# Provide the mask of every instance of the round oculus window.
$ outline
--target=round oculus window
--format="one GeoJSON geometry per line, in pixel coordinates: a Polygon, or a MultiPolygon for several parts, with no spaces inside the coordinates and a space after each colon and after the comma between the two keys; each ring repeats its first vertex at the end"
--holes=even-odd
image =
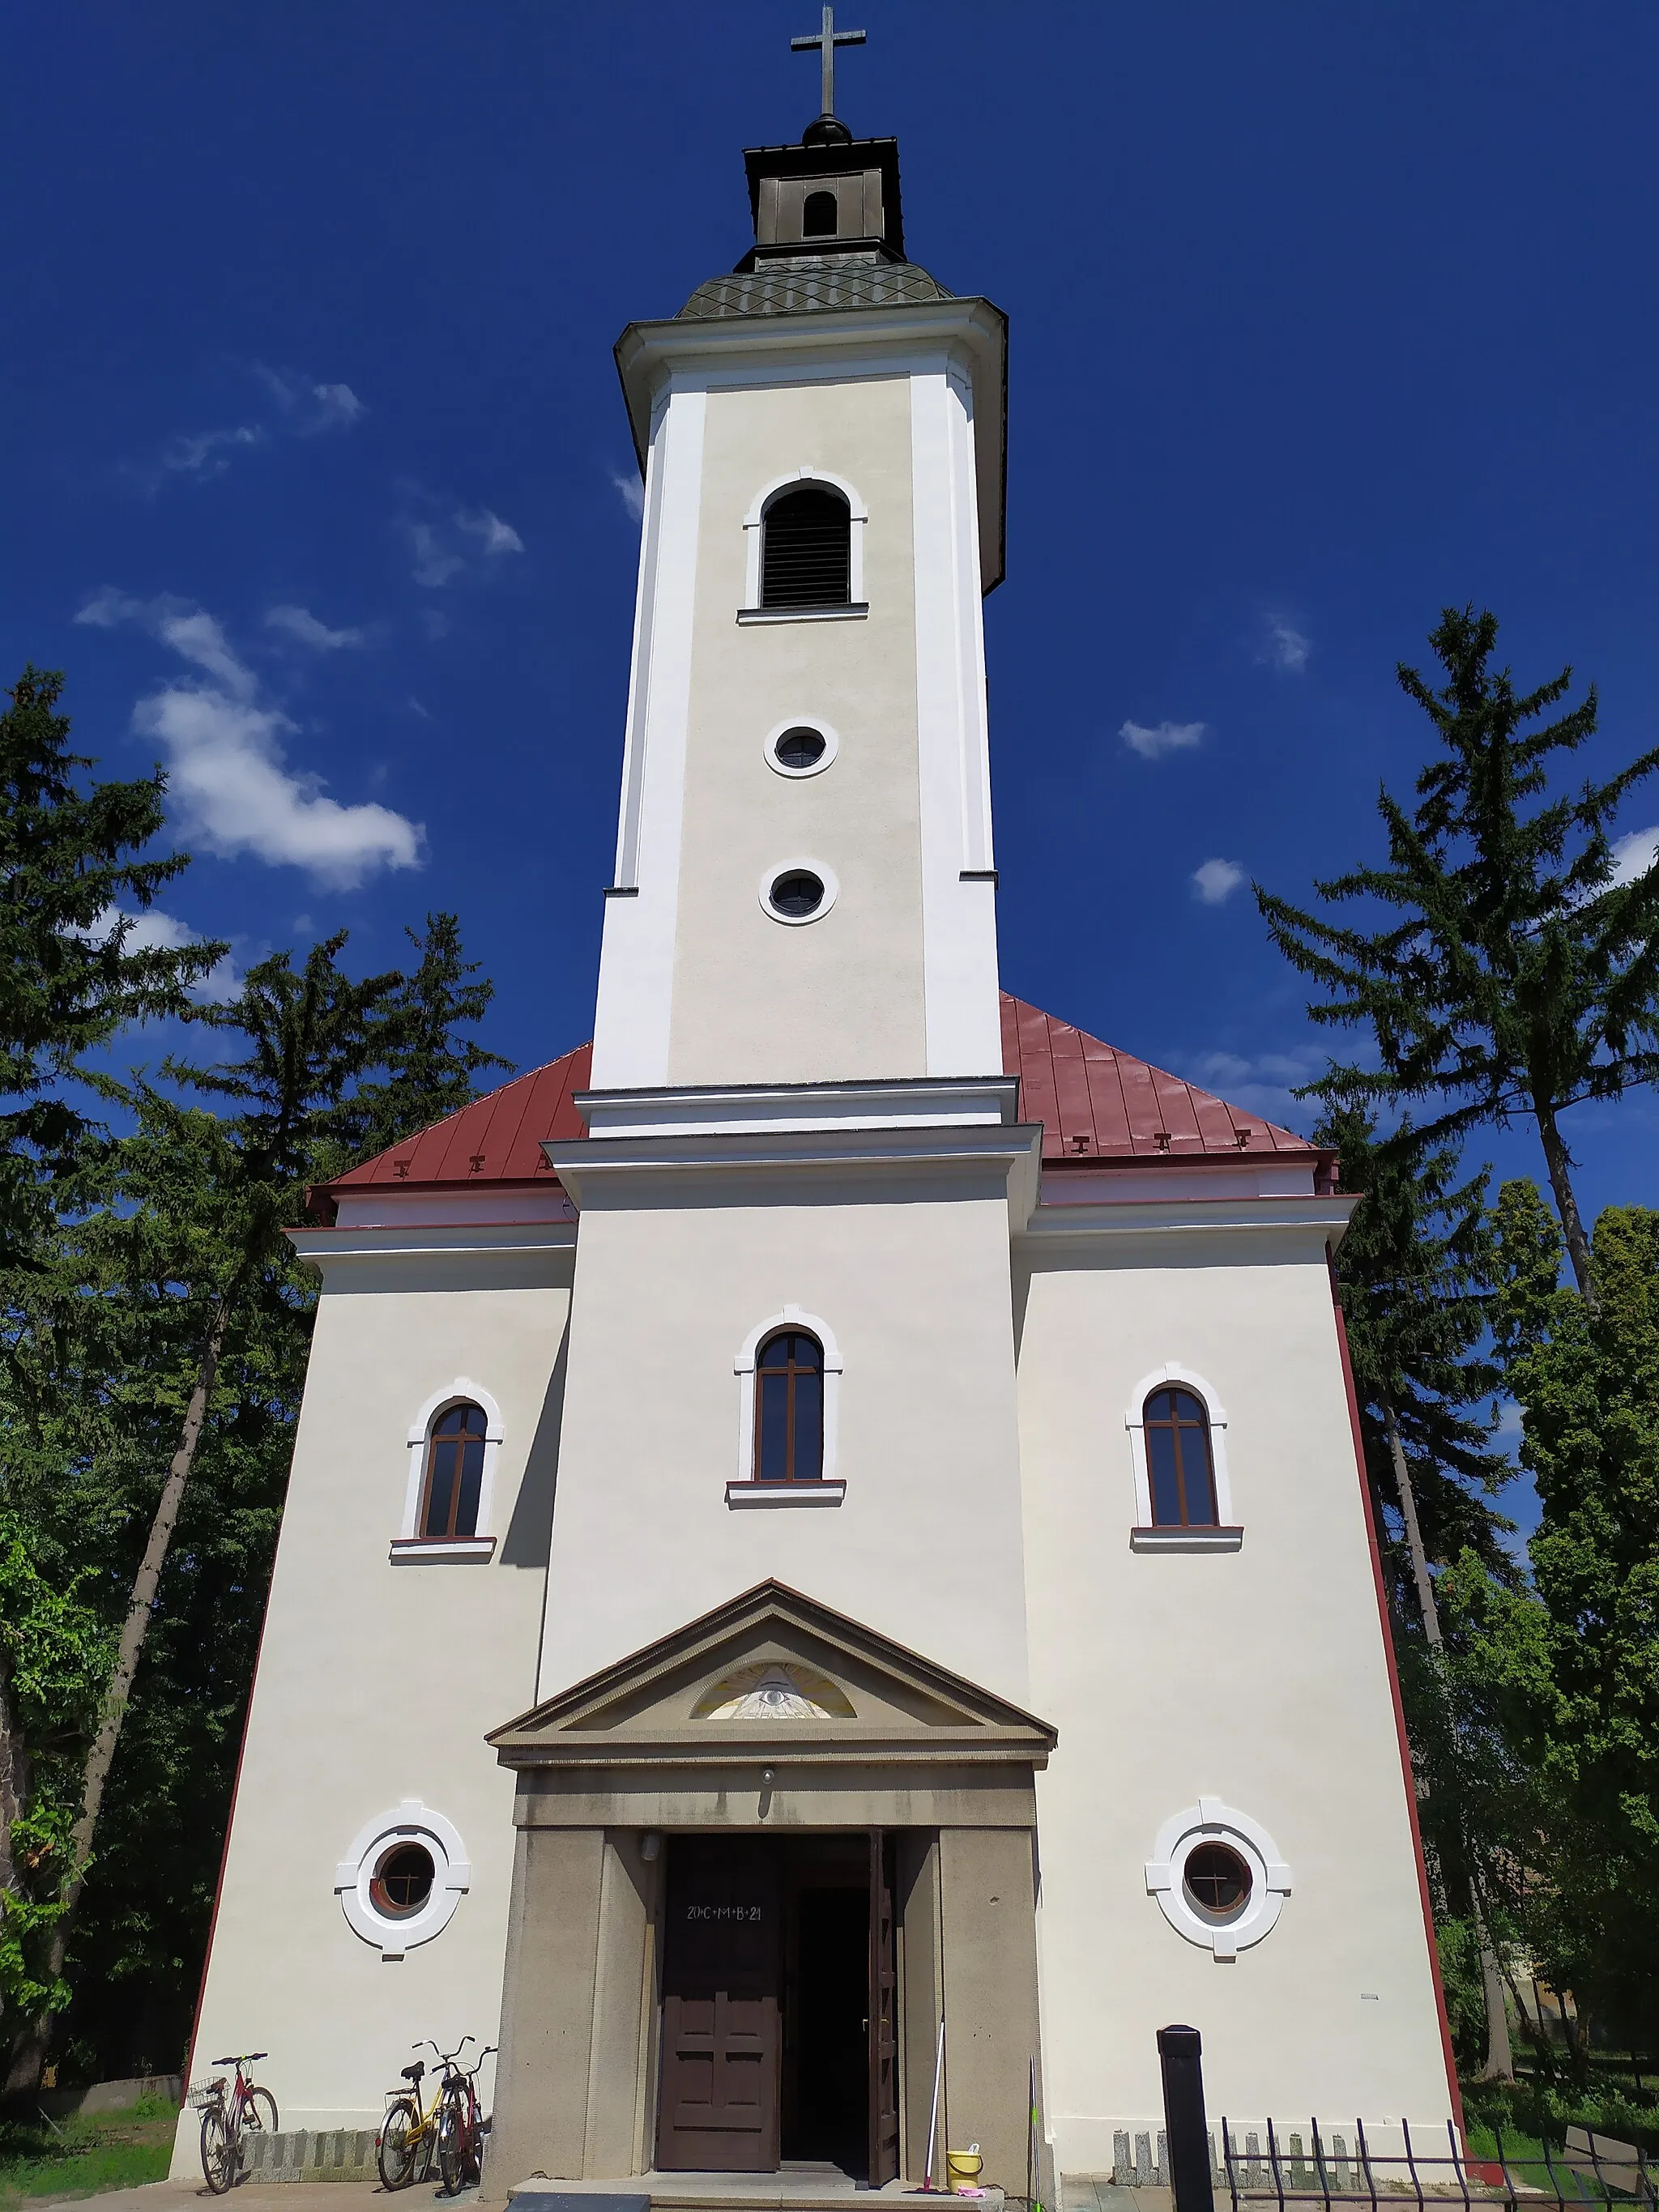
{"type": "Polygon", "coordinates": [[[369,1898],[375,1910],[390,1919],[406,1919],[421,1911],[431,1896],[436,1870],[431,1853],[421,1844],[399,1841],[383,1855],[369,1882],[369,1898]]]}
{"type": "Polygon", "coordinates": [[[823,763],[828,748],[826,738],[821,732],[805,726],[799,726],[785,731],[774,743],[774,756],[780,766],[793,774],[805,774],[823,763]]]}
{"type": "Polygon", "coordinates": [[[824,903],[825,886],[820,877],[805,869],[791,869],[775,878],[769,887],[769,902],[777,914],[790,921],[803,921],[815,915],[824,903]]]}
{"type": "Polygon", "coordinates": [[[1203,1842],[1194,1846],[1187,1856],[1182,1870],[1183,1887],[1191,1903],[1207,1917],[1220,1919],[1240,1912],[1249,1903],[1254,1885],[1251,1869],[1242,1854],[1224,1843],[1203,1842]]]}

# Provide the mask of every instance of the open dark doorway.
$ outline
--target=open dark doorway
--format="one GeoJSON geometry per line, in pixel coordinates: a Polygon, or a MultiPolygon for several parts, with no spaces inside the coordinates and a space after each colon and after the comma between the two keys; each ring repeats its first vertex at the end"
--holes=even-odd
{"type": "Polygon", "coordinates": [[[857,2179],[866,2179],[868,2154],[868,1981],[869,1895],[866,1863],[845,1869],[841,1886],[826,1886],[839,1870],[803,1868],[799,1881],[787,1885],[792,1895],[787,1936],[783,2157],[791,2161],[830,2163],[857,2179]]]}

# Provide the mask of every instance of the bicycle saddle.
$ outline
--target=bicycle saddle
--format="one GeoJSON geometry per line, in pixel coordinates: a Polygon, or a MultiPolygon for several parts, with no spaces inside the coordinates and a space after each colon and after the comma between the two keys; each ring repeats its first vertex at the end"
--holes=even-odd
{"type": "Polygon", "coordinates": [[[402,2077],[417,2084],[422,2078],[426,2070],[424,2062],[417,2062],[401,2069],[402,2077]]]}

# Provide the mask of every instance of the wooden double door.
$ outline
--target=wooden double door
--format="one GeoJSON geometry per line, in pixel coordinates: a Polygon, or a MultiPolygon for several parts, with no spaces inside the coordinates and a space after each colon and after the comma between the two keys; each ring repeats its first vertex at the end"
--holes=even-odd
{"type": "Polygon", "coordinates": [[[686,1836],[670,1839],[665,1909],[661,2060],[656,2166],[663,2171],[774,2171],[786,2160],[836,2165],[877,2186],[898,2172],[897,1987],[895,1917],[896,1836],[868,1832],[820,1837],[686,1836]]]}

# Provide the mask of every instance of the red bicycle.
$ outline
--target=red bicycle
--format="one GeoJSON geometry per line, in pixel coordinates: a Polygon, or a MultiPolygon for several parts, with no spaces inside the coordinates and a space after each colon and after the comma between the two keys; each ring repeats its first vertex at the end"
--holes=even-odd
{"type": "Polygon", "coordinates": [[[243,2134],[250,2130],[275,2133],[278,2126],[278,2110],[272,2094],[245,2075],[244,2068],[269,2055],[262,2052],[217,2058],[211,2063],[236,2069],[234,2087],[222,2076],[191,2087],[189,2103],[202,2112],[201,2151],[204,2172],[210,2190],[215,2194],[225,2194],[234,2184],[240,2172],[243,2134]]]}
{"type": "Polygon", "coordinates": [[[481,2179],[483,2140],[489,2122],[481,2112],[476,2089],[477,2076],[486,2059],[496,2052],[499,2046],[489,2046],[481,2051],[471,2069],[463,2072],[452,2063],[446,2075],[437,2122],[438,2161],[444,2193],[453,2197],[465,2187],[481,2179]]]}

